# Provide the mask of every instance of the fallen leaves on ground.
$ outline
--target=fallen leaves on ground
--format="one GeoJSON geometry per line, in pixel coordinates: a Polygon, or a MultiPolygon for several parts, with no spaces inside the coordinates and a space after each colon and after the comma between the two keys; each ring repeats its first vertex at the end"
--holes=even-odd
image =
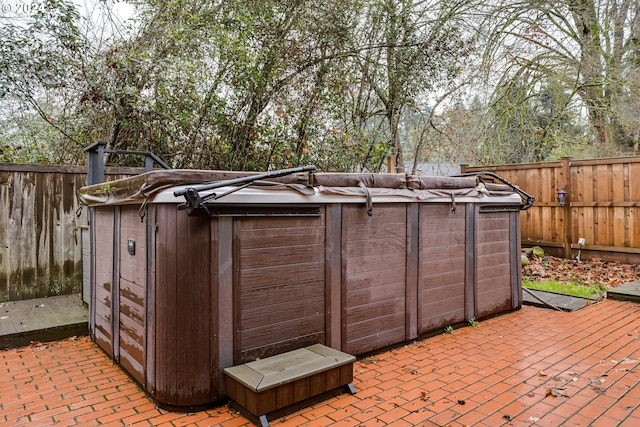
{"type": "Polygon", "coordinates": [[[640,266],[633,264],[626,264],[615,262],[602,261],[598,259],[585,260],[579,262],[573,259],[558,258],[547,255],[541,258],[535,257],[531,259],[529,264],[523,267],[522,272],[523,276],[527,276],[535,281],[541,281],[554,280],[561,283],[568,283],[575,282],[586,285],[591,284],[599,284],[611,288],[633,281],[640,279],[640,266]]]}
{"type": "Polygon", "coordinates": [[[559,387],[553,387],[548,389],[547,390],[545,396],[546,397],[550,396],[557,397],[568,397],[568,395],[564,390],[566,389],[559,387]]]}

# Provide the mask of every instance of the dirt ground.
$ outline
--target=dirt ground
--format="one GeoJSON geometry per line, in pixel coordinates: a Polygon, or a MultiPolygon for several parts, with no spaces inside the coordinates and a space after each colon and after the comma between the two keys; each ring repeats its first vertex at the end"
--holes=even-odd
{"type": "Polygon", "coordinates": [[[539,281],[555,280],[562,283],[577,282],[583,284],[600,284],[610,288],[618,286],[622,284],[640,279],[640,265],[624,264],[616,262],[608,262],[597,260],[585,260],[577,261],[545,255],[543,258],[533,257],[528,265],[524,266],[522,270],[522,275],[531,278],[528,280],[539,281]]]}

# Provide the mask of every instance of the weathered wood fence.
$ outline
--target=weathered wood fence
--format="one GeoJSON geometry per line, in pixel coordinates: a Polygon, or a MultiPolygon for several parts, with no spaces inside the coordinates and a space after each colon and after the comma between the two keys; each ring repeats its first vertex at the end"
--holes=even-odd
{"type": "Polygon", "coordinates": [[[564,158],[560,161],[517,165],[507,165],[488,167],[461,167],[462,172],[491,171],[515,184],[537,198],[532,208],[521,213],[521,236],[523,245],[539,245],[555,255],[574,259],[581,249],[581,259],[596,257],[606,260],[616,260],[635,264],[640,262],[640,156],[629,157],[583,160],[564,158]],[[566,204],[562,205],[558,202],[558,191],[566,191],[566,204]],[[582,249],[578,244],[578,238],[584,238],[586,243],[582,249]]]}
{"type": "MultiPolygon", "coordinates": [[[[80,292],[82,284],[82,231],[86,224],[86,209],[79,210],[77,192],[86,182],[86,167],[76,166],[0,164],[0,302],[80,292]]],[[[107,169],[108,180],[139,173],[145,169],[131,168],[107,169]]]]}

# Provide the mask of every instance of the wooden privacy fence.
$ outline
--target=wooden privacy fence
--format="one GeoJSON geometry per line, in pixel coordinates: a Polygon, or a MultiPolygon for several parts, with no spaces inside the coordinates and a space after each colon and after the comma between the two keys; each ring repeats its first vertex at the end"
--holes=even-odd
{"type": "Polygon", "coordinates": [[[591,257],[640,264],[640,156],[586,160],[574,160],[565,157],[561,161],[529,164],[476,167],[461,166],[461,172],[492,171],[536,197],[535,205],[530,209],[521,212],[521,236],[523,245],[540,245],[555,255],[567,258],[576,258],[580,249],[582,258],[591,257]],[[566,203],[562,206],[558,201],[558,191],[566,191],[566,203]],[[582,248],[578,244],[578,238],[585,238],[585,244],[582,248]]]}
{"type": "MultiPolygon", "coordinates": [[[[0,164],[0,302],[80,292],[82,284],[82,241],[83,230],[86,226],[86,210],[79,210],[77,191],[86,184],[86,166],[36,165],[0,164]]],[[[107,169],[108,180],[140,173],[145,169],[131,168],[107,169]]]]}

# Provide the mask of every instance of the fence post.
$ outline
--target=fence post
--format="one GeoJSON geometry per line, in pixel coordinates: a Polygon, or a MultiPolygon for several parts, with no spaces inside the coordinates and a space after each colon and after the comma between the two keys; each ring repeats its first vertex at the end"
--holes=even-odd
{"type": "Polygon", "coordinates": [[[562,174],[564,178],[564,191],[566,191],[566,201],[563,207],[563,248],[564,250],[563,255],[565,259],[571,259],[572,257],[571,251],[572,235],[572,211],[571,202],[573,197],[572,190],[572,180],[570,166],[571,157],[562,157],[562,174]]]}
{"type": "Polygon", "coordinates": [[[105,141],[98,141],[84,149],[88,153],[87,176],[87,185],[92,185],[104,182],[104,160],[105,148],[107,144],[105,141]]]}

